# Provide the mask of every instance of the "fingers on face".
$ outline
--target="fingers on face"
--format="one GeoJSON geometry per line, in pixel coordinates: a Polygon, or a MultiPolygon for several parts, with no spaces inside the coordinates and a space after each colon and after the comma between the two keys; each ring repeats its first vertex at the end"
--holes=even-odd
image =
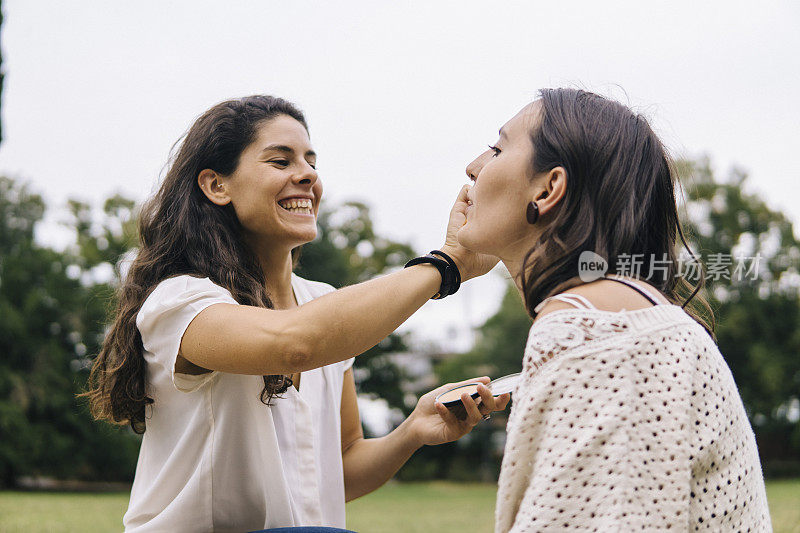
{"type": "Polygon", "coordinates": [[[455,203],[457,205],[461,205],[466,206],[469,202],[468,194],[470,189],[470,184],[465,184],[460,190],[455,203]]]}

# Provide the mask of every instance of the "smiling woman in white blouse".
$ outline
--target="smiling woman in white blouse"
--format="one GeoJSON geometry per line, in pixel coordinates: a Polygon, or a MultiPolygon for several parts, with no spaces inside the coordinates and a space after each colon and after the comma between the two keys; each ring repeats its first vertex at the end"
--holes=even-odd
{"type": "Polygon", "coordinates": [[[455,233],[464,223],[466,188],[462,189],[452,210],[445,244],[437,254],[399,272],[340,290],[293,275],[292,250],[316,238],[316,220],[322,189],[304,115],[292,104],[270,96],[254,96],[220,103],[201,116],[188,131],[159,190],[140,212],[140,249],[122,284],[115,319],[92,371],[92,389],[87,393],[96,417],[125,424],[144,434],[129,505],[123,521],[127,531],[229,532],[292,526],[345,527],[344,503],[376,489],[391,477],[420,446],[444,443],[461,437],[491,411],[505,408],[510,395],[493,396],[485,386],[479,384],[480,401],[462,395],[467,420],[459,420],[434,399],[442,388],[422,396],[411,416],[385,438],[363,439],[352,371],[353,358],[379,342],[429,299],[453,293],[461,282],[489,271],[498,259],[472,253],[457,244],[455,233]]]}
{"type": "Polygon", "coordinates": [[[675,199],[676,178],[665,149],[644,118],[618,103],[585,91],[549,88],[502,127],[498,142],[466,167],[474,185],[468,195],[466,222],[457,235],[460,243],[471,250],[499,257],[510,270],[533,322],[523,360],[523,375],[514,395],[496,505],[496,533],[532,531],[767,531],[771,528],[762,474],[754,436],[732,376],[710,333],[713,329],[692,306],[699,300],[706,316],[713,317],[698,291],[679,275],[676,238],[683,239],[675,199]]]}

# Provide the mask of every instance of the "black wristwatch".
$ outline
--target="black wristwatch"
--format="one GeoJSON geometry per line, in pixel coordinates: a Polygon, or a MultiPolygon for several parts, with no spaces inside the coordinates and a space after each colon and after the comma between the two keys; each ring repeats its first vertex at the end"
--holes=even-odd
{"type": "Polygon", "coordinates": [[[439,290],[431,299],[440,299],[455,293],[459,289],[461,282],[461,275],[453,259],[445,253],[439,250],[433,250],[424,256],[417,257],[407,262],[405,268],[420,264],[430,264],[434,266],[439,270],[442,280],[439,290]]]}

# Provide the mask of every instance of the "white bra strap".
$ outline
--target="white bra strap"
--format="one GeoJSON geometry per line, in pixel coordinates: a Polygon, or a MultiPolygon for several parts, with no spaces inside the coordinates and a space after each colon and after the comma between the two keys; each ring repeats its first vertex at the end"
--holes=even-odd
{"type": "Polygon", "coordinates": [[[562,293],[546,298],[534,308],[534,313],[539,313],[549,300],[556,300],[573,305],[580,309],[596,309],[596,307],[584,297],[580,295],[572,293],[562,293]]]}

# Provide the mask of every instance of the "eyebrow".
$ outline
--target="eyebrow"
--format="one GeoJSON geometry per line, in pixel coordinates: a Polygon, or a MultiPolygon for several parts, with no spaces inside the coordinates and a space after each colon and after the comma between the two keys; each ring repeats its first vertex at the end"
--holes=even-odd
{"type": "MultiPolygon", "coordinates": [[[[286,153],[294,153],[294,151],[291,147],[284,145],[276,144],[272,144],[264,148],[261,153],[263,154],[266,152],[274,150],[286,153]]],[[[306,156],[316,157],[318,155],[312,150],[310,150],[305,153],[305,157],[306,156]]]]}

